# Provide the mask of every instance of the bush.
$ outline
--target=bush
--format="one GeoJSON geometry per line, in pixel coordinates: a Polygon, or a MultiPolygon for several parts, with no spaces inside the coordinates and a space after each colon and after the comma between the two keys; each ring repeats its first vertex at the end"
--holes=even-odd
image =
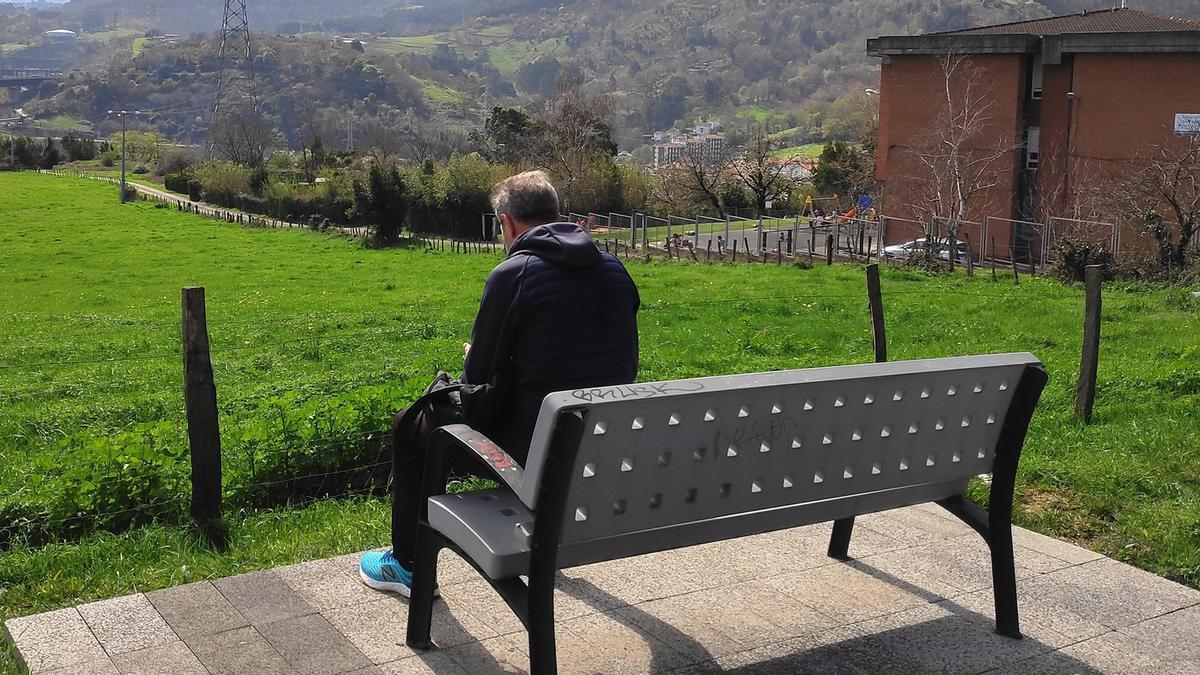
{"type": "Polygon", "coordinates": [[[1054,260],[1049,272],[1055,277],[1066,282],[1083,281],[1086,267],[1092,265],[1102,265],[1104,269],[1103,274],[1104,278],[1109,279],[1113,278],[1113,257],[1103,244],[1091,242],[1078,241],[1067,238],[1060,241],[1053,246],[1054,260]]]}
{"type": "Polygon", "coordinates": [[[144,165],[138,164],[132,171],[133,174],[140,175],[148,174],[150,171],[148,167],[144,165]]]}
{"type": "Polygon", "coordinates": [[[91,138],[79,136],[73,133],[69,133],[61,139],[60,144],[69,161],[89,161],[95,159],[97,152],[97,148],[95,140],[91,138]]]}
{"type": "Polygon", "coordinates": [[[107,168],[111,168],[115,165],[115,161],[113,157],[109,155],[105,155],[101,161],[101,165],[107,168]]]}
{"type": "Polygon", "coordinates": [[[242,194],[238,196],[236,208],[249,213],[263,214],[267,213],[267,203],[265,199],[249,194],[242,194]]]}
{"type": "Polygon", "coordinates": [[[190,201],[201,201],[202,197],[202,187],[199,181],[192,179],[187,182],[187,193],[190,201]]]}
{"type": "Polygon", "coordinates": [[[171,174],[179,174],[186,173],[189,168],[195,163],[192,154],[185,150],[181,149],[175,149],[160,157],[155,170],[156,175],[165,176],[171,174]]]}
{"type": "MultiPolygon", "coordinates": [[[[209,193],[223,195],[230,201],[238,194],[250,191],[250,173],[248,169],[232,163],[223,161],[213,161],[196,166],[193,171],[193,175],[200,183],[206,199],[212,201],[209,193]]],[[[232,206],[231,202],[226,204],[226,206],[232,206]]]]}
{"type": "Polygon", "coordinates": [[[287,202],[295,197],[296,189],[294,185],[277,177],[270,177],[261,188],[260,194],[266,204],[266,214],[279,218],[283,218],[286,211],[287,202]]]}
{"type": "Polygon", "coordinates": [[[1145,253],[1124,253],[1114,266],[1113,275],[1117,279],[1133,281],[1142,281],[1175,285],[1184,285],[1195,284],[1200,278],[1200,257],[1194,257],[1182,268],[1164,265],[1161,258],[1157,254],[1145,253]]]}
{"type": "Polygon", "coordinates": [[[265,167],[260,166],[256,168],[250,173],[249,180],[250,192],[255,195],[260,195],[263,187],[269,179],[269,173],[265,167]]]}
{"type": "Polygon", "coordinates": [[[416,232],[444,234],[460,238],[477,238],[480,234],[479,213],[489,210],[490,189],[497,176],[496,169],[476,154],[455,157],[443,165],[428,164],[411,170],[405,177],[407,188],[409,229],[416,232]]]}
{"type": "Polygon", "coordinates": [[[193,182],[190,175],[179,173],[169,174],[164,177],[164,185],[167,190],[180,194],[189,194],[189,185],[193,182]]]}

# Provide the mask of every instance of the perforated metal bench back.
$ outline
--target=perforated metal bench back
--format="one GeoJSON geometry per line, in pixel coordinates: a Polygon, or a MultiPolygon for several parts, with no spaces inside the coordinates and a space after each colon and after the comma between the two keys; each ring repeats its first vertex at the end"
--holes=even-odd
{"type": "Polygon", "coordinates": [[[1033,354],[1008,354],[775,372],[609,387],[552,394],[544,400],[534,435],[521,500],[533,509],[554,417],[564,408],[587,408],[586,425],[569,486],[562,540],[563,546],[651,529],[857,494],[868,494],[906,486],[950,482],[990,471],[999,433],[1018,381],[1027,366],[1039,364],[1033,354]]]}

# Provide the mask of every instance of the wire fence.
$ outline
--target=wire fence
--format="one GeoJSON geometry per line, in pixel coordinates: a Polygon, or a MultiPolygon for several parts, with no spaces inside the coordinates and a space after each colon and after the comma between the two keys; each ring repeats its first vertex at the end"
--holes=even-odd
{"type": "MultiPolygon", "coordinates": [[[[398,327],[395,313],[362,315],[310,312],[265,318],[212,322],[212,345],[209,351],[218,375],[221,409],[248,408],[256,415],[276,411],[280,419],[248,436],[238,422],[222,430],[229,470],[223,477],[226,504],[250,508],[350,495],[386,493],[390,468],[390,432],[380,425],[402,402],[407,388],[392,399],[374,401],[343,427],[339,410],[308,413],[302,402],[347,395],[368,386],[396,384],[401,371],[415,372],[413,364],[430,355],[395,348],[408,342],[463,335],[472,321],[432,318],[398,327]],[[293,354],[307,346],[336,345],[378,363],[379,349],[401,364],[387,376],[359,379],[289,382],[279,389],[253,376],[223,378],[245,367],[247,360],[257,353],[293,354]],[[310,396],[294,392],[307,386],[310,396]],[[303,421],[287,415],[309,415],[303,421]]],[[[149,331],[172,331],[174,347],[149,350],[135,339],[135,352],[51,359],[34,356],[0,362],[0,373],[10,382],[33,380],[32,386],[0,391],[0,400],[7,405],[60,396],[84,397],[131,390],[138,395],[125,401],[126,406],[161,398],[175,406],[174,424],[158,431],[168,438],[145,442],[148,452],[113,444],[103,457],[66,470],[63,480],[78,479],[87,489],[37,490],[17,485],[17,494],[0,503],[0,545],[15,541],[43,541],[101,530],[117,530],[148,521],[181,522],[186,515],[187,463],[183,428],[183,391],[178,319],[119,318],[99,331],[89,319],[76,336],[126,334],[141,338],[149,331]],[[64,381],[54,373],[89,367],[108,375],[117,366],[129,366],[127,375],[94,382],[64,381]]],[[[805,255],[798,232],[822,234],[847,256],[869,261],[874,246],[862,240],[878,234],[866,224],[791,221],[789,228],[766,229],[759,221],[680,219],[668,216],[659,225],[672,235],[699,237],[705,229],[724,238],[725,227],[739,222],[748,224],[729,233],[774,232],[773,259],[762,250],[772,243],[756,237],[752,246],[741,245],[761,262],[805,255]]],[[[762,303],[787,307],[797,315],[813,304],[845,305],[867,299],[861,293],[781,293],[777,288],[752,291],[730,289],[683,297],[644,298],[644,313],[683,313],[716,305],[744,306],[762,303]]],[[[889,288],[887,296],[967,298],[990,302],[1020,299],[997,286],[981,286],[976,289],[889,288]]],[[[0,321],[20,322],[42,317],[32,313],[0,314],[0,321]]],[[[658,221],[649,216],[641,219],[643,236],[658,221]]],[[[731,253],[723,247],[705,252],[719,260],[731,253]]],[[[22,475],[48,477],[52,472],[44,466],[22,475]]],[[[129,311],[167,312],[152,304],[129,311]]],[[[440,245],[456,250],[457,243],[444,239],[440,245]]],[[[484,245],[474,241],[474,253],[486,250],[484,245]]],[[[121,433],[153,435],[134,428],[121,433]]],[[[870,324],[866,311],[860,315],[864,327],[870,324]]],[[[689,259],[699,261],[694,244],[689,259]]],[[[57,316],[69,324],[77,317],[57,316]]],[[[70,335],[57,332],[60,341],[70,335]]]]}

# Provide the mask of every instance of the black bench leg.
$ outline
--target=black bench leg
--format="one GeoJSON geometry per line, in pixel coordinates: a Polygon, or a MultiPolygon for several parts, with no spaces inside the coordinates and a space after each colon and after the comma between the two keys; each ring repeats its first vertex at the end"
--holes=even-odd
{"type": "Polygon", "coordinates": [[[996,623],[998,633],[1005,636],[1018,639],[1022,638],[1019,626],[1016,585],[1011,527],[1000,533],[994,534],[991,546],[996,623]]]}
{"type": "Polygon", "coordinates": [[[847,518],[834,521],[832,533],[828,550],[828,556],[843,561],[849,560],[848,551],[849,544],[855,520],[854,517],[847,518]]]}
{"type": "Polygon", "coordinates": [[[541,575],[531,574],[528,589],[529,614],[528,631],[531,675],[557,675],[557,665],[553,602],[554,580],[553,574],[541,575]]]}
{"type": "Polygon", "coordinates": [[[413,649],[428,650],[434,646],[431,639],[431,626],[438,557],[443,541],[441,535],[431,529],[428,525],[422,524],[418,529],[414,562],[412,591],[410,602],[407,629],[406,644],[413,649]]]}

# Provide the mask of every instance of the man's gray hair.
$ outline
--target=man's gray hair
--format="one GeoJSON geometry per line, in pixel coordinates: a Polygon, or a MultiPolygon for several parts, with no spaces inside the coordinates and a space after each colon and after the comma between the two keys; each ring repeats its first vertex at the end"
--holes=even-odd
{"type": "Polygon", "coordinates": [[[530,171],[514,175],[496,184],[493,189],[491,197],[491,205],[497,214],[507,214],[520,223],[532,225],[539,225],[556,221],[559,217],[559,205],[557,192],[544,171],[530,171]]]}

